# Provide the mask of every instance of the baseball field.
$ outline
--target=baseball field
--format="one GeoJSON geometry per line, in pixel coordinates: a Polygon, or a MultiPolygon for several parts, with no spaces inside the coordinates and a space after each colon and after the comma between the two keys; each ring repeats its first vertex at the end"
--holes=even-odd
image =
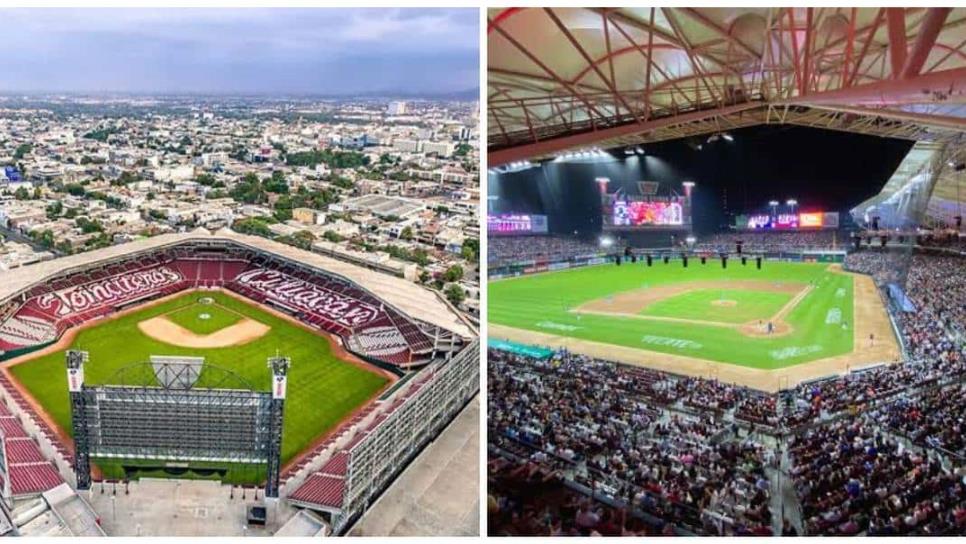
{"type": "Polygon", "coordinates": [[[845,273],[837,265],[764,261],[761,269],[732,260],[724,270],[716,258],[703,265],[693,257],[686,269],[680,260],[656,261],[650,268],[641,263],[609,264],[493,281],[489,284],[488,303],[491,337],[569,348],[574,351],[691,374],[718,375],[714,363],[724,363],[753,371],[780,371],[814,361],[836,360],[848,366],[851,355],[871,356],[869,349],[876,347],[874,357],[893,357],[898,353],[884,310],[868,278],[845,273]]]}
{"type": "MultiPolygon", "coordinates": [[[[228,293],[194,291],[136,308],[109,320],[89,324],[75,334],[71,331],[56,345],[34,354],[7,362],[9,372],[64,434],[69,435],[71,431],[64,352],[69,349],[87,350],[91,356],[85,367],[85,382],[91,384],[109,384],[117,371],[128,365],[147,362],[151,355],[179,355],[205,357],[205,363],[233,371],[258,390],[268,391],[272,380],[265,360],[278,353],[291,358],[284,418],[282,455],[284,463],[294,458],[379,393],[392,380],[387,374],[354,359],[326,337],[293,322],[289,318],[228,293]]],[[[253,483],[264,477],[264,467],[231,466],[200,464],[188,471],[179,468],[177,477],[213,477],[232,483],[253,483]]],[[[122,467],[135,468],[136,462],[94,460],[106,477],[121,477],[122,467]]],[[[146,467],[143,475],[161,475],[146,467]]]]}

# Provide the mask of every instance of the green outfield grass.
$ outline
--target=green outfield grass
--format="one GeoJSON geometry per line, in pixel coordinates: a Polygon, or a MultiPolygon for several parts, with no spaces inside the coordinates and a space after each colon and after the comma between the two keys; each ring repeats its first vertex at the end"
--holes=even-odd
{"type": "MultiPolygon", "coordinates": [[[[692,261],[687,269],[678,261],[672,260],[669,264],[657,263],[650,268],[640,264],[617,266],[610,264],[494,281],[488,287],[489,322],[516,328],[710,360],[764,369],[775,369],[850,352],[853,348],[853,283],[851,277],[827,271],[827,264],[764,262],[761,270],[732,262],[726,270],[714,263],[702,266],[692,261]],[[709,280],[765,280],[779,282],[814,283],[815,287],[791,310],[786,319],[794,331],[782,337],[749,337],[732,328],[627,317],[585,314],[579,315],[571,310],[584,303],[628,291],[657,286],[709,280]]],[[[759,291],[730,294],[726,297],[740,302],[734,309],[711,306],[710,302],[719,297],[720,291],[712,289],[708,293],[682,294],[654,304],[644,311],[658,311],[662,316],[739,323],[758,318],[759,314],[779,309],[791,295],[759,291]],[[738,310],[748,303],[751,310],[738,310]]]]}
{"type": "Polygon", "coordinates": [[[242,320],[243,315],[216,304],[207,304],[195,303],[167,314],[165,317],[171,321],[199,335],[207,335],[232,325],[242,320]]]}
{"type": "MultiPolygon", "coordinates": [[[[265,360],[278,352],[292,359],[288,382],[284,421],[282,458],[287,461],[311,444],[315,438],[329,430],[348,414],[372,398],[388,381],[381,375],[341,360],[333,353],[328,340],[242,301],[221,293],[189,293],[165,302],[82,331],[75,339],[70,348],[90,351],[90,361],[85,366],[85,381],[90,384],[108,384],[119,368],[148,361],[150,355],[175,355],[204,356],[208,364],[232,370],[260,390],[268,391],[272,380],[265,360]],[[157,341],[141,333],[137,326],[140,321],[172,312],[187,315],[200,309],[209,313],[217,305],[225,315],[242,315],[270,326],[271,330],[260,338],[241,346],[212,349],[182,348],[157,341]],[[203,296],[214,298],[216,305],[200,305],[196,302],[203,296]]],[[[44,407],[66,432],[71,433],[64,351],[58,351],[12,367],[12,373],[44,407]]]]}
{"type": "Polygon", "coordinates": [[[761,319],[766,319],[774,315],[793,298],[792,294],[775,292],[734,289],[697,289],[658,301],[647,306],[641,315],[648,316],[670,317],[739,324],[761,319]],[[715,302],[720,300],[733,301],[735,306],[715,306],[715,302]]]}

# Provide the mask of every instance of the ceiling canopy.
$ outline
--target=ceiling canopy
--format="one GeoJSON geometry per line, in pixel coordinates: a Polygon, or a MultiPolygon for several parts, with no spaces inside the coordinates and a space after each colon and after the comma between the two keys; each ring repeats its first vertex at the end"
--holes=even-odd
{"type": "Polygon", "coordinates": [[[787,123],[918,140],[962,142],[966,121],[966,8],[849,8],[817,7],[813,8],[501,8],[488,11],[488,152],[490,166],[518,160],[546,158],[582,148],[631,145],[765,123],[787,123]]]}

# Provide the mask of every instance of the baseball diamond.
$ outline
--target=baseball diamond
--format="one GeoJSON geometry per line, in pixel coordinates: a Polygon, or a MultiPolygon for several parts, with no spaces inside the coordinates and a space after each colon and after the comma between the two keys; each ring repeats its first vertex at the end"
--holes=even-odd
{"type": "Polygon", "coordinates": [[[736,382],[771,390],[778,386],[778,374],[796,381],[826,373],[829,366],[857,366],[896,358],[899,350],[883,307],[874,290],[868,291],[865,278],[843,272],[838,265],[811,263],[767,262],[759,269],[734,263],[724,269],[715,265],[700,265],[694,259],[686,269],[678,259],[665,264],[600,265],[494,281],[489,285],[490,336],[553,346],[562,345],[573,351],[690,375],[736,376],[736,382]],[[881,341],[871,347],[858,340],[874,333],[881,341]],[[856,319],[857,314],[878,315],[879,319],[856,319]]]}

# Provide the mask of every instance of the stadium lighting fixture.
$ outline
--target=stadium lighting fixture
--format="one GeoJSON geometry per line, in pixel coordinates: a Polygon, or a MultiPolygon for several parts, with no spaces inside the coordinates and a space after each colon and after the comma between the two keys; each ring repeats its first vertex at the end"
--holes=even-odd
{"type": "Polygon", "coordinates": [[[730,142],[731,142],[734,140],[733,136],[728,133],[723,133],[722,136],[724,139],[730,142]]]}
{"type": "Polygon", "coordinates": [[[696,242],[696,238],[693,236],[687,236],[685,239],[685,240],[688,245],[692,245],[696,242]]]}
{"type": "Polygon", "coordinates": [[[601,236],[599,242],[600,242],[600,246],[606,248],[613,246],[614,242],[614,239],[608,236],[601,236]]]}
{"type": "Polygon", "coordinates": [[[780,203],[776,200],[773,200],[769,201],[769,206],[772,207],[777,207],[779,204],[780,203]]]}
{"type": "Polygon", "coordinates": [[[698,144],[697,147],[698,150],[702,150],[703,149],[703,145],[702,144],[698,144]]]}

